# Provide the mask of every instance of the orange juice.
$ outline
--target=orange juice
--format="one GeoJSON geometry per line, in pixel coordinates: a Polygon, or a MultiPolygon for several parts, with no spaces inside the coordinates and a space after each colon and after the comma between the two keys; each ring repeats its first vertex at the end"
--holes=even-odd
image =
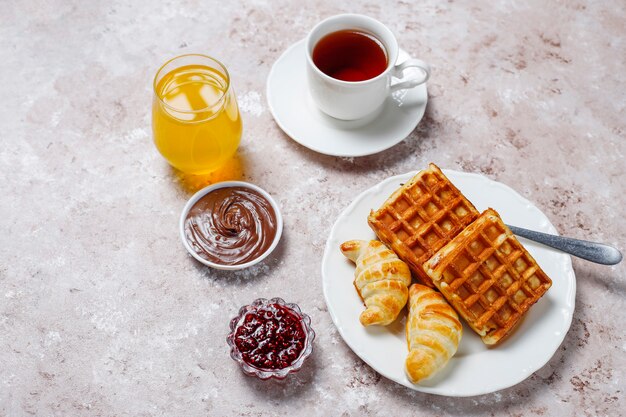
{"type": "Polygon", "coordinates": [[[242,124],[235,96],[226,69],[218,62],[210,58],[199,55],[187,55],[175,59],[165,64],[157,74],[154,85],[155,95],[153,102],[152,119],[154,141],[158,150],[172,166],[186,173],[201,174],[213,171],[221,166],[234,154],[239,144],[242,132],[242,124]]]}

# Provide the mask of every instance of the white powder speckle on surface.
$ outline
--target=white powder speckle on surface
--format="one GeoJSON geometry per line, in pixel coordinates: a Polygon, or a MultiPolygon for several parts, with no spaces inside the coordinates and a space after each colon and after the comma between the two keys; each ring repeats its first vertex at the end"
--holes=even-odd
{"type": "Polygon", "coordinates": [[[148,133],[146,129],[142,128],[134,128],[124,136],[124,141],[131,142],[135,142],[148,137],[148,133]]]}
{"type": "Polygon", "coordinates": [[[55,331],[48,331],[46,335],[45,340],[44,342],[46,346],[50,346],[50,345],[58,343],[62,340],[59,332],[55,331]]]}
{"type": "Polygon", "coordinates": [[[261,96],[258,92],[254,91],[248,91],[237,96],[238,105],[241,112],[250,114],[256,117],[260,116],[265,112],[265,108],[261,100],[261,96]]]}

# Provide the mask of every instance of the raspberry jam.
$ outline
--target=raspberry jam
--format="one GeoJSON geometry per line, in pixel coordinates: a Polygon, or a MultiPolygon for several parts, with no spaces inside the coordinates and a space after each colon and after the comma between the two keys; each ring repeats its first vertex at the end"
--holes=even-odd
{"type": "Polygon", "coordinates": [[[241,354],[242,360],[248,364],[261,370],[276,370],[286,368],[293,364],[300,356],[305,347],[307,334],[303,326],[301,317],[288,307],[277,303],[259,306],[247,312],[240,321],[234,336],[234,344],[241,354]]]}
{"type": "Polygon", "coordinates": [[[232,318],[229,325],[230,331],[226,338],[230,351],[231,358],[238,363],[245,374],[264,380],[273,378],[281,380],[291,374],[299,371],[307,359],[311,356],[316,335],[311,326],[311,319],[307,314],[303,313],[298,305],[293,303],[287,303],[279,297],[270,299],[258,298],[251,303],[240,308],[237,316],[232,318]]]}

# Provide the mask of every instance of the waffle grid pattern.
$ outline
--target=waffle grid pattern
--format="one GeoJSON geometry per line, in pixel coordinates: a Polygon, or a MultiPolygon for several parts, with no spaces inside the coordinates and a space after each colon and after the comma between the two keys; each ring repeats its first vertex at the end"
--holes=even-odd
{"type": "Polygon", "coordinates": [[[422,268],[423,263],[468,225],[479,215],[475,208],[445,176],[436,166],[431,165],[430,169],[422,171],[401,188],[399,192],[392,195],[378,211],[372,213],[369,218],[369,224],[383,242],[392,247],[399,257],[409,265],[412,271],[423,283],[432,287],[433,283],[422,268]]]}
{"type": "MultiPolygon", "coordinates": [[[[489,210],[485,213],[496,215],[484,215],[475,222],[476,228],[469,236],[460,235],[457,239],[465,241],[459,244],[460,249],[449,254],[450,260],[441,259],[443,273],[436,285],[467,321],[482,337],[486,344],[496,343],[510,331],[525,313],[547,290],[551,285],[551,280],[541,269],[533,258],[505,226],[495,212],[489,210]]],[[[455,238],[450,245],[457,243],[455,238]]]]}

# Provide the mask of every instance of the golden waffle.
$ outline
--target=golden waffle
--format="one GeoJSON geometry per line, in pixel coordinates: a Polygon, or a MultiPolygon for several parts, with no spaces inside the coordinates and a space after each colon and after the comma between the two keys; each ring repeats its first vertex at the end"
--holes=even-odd
{"type": "Polygon", "coordinates": [[[495,344],[508,334],[533,304],[548,290],[552,282],[528,252],[505,225],[495,210],[489,208],[475,221],[431,258],[423,267],[437,287],[458,312],[487,345],[495,344]]]}
{"type": "Polygon", "coordinates": [[[414,276],[424,284],[432,287],[434,286],[422,267],[428,259],[476,218],[479,213],[475,208],[447,178],[436,165],[431,163],[428,169],[421,171],[400,188],[393,193],[377,211],[372,211],[368,218],[368,223],[380,240],[395,251],[399,258],[408,264],[414,276]]]}

